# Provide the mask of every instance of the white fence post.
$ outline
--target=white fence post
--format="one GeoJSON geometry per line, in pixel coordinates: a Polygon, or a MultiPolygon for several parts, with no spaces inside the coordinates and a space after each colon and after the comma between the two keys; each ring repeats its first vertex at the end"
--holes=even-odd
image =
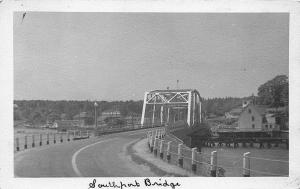
{"type": "Polygon", "coordinates": [[[195,173],[196,173],[197,169],[196,162],[196,158],[197,148],[195,147],[196,148],[192,148],[192,161],[191,159],[192,167],[192,172],[195,173]]]}
{"type": "Polygon", "coordinates": [[[42,134],[40,134],[40,141],[39,145],[42,146],[42,134]]]}
{"type": "Polygon", "coordinates": [[[68,130],[67,133],[67,141],[70,141],[70,134],[68,130]]]}
{"type": "Polygon", "coordinates": [[[35,137],[36,136],[32,135],[32,147],[35,147],[35,137]]]}
{"type": "Polygon", "coordinates": [[[157,156],[157,150],[158,152],[157,145],[158,138],[155,138],[154,141],[154,155],[157,156]]]}
{"type": "Polygon", "coordinates": [[[56,142],[56,133],[54,133],[54,145],[56,142]]]}
{"type": "Polygon", "coordinates": [[[151,131],[148,131],[147,134],[148,144],[150,148],[151,136],[151,131]]]}
{"type": "Polygon", "coordinates": [[[150,140],[150,149],[151,153],[152,153],[154,149],[153,144],[154,146],[154,135],[151,135],[150,140]]]}
{"type": "Polygon", "coordinates": [[[250,177],[250,157],[249,159],[250,152],[247,152],[243,154],[243,177],[250,177]]]}
{"type": "Polygon", "coordinates": [[[179,144],[178,145],[178,163],[180,167],[183,167],[183,161],[182,152],[182,148],[183,144],[181,143],[179,144]]]}
{"type": "Polygon", "coordinates": [[[19,138],[16,138],[16,151],[19,151],[20,150],[19,143],[19,138]]]}
{"type": "Polygon", "coordinates": [[[60,141],[62,144],[63,140],[63,133],[61,131],[60,137],[60,141]]]}
{"type": "Polygon", "coordinates": [[[25,137],[24,149],[27,149],[28,145],[27,147],[28,144],[26,143],[28,142],[27,139],[27,134],[25,137]]]}
{"type": "Polygon", "coordinates": [[[160,143],[160,158],[163,159],[163,146],[164,142],[163,144],[164,140],[161,140],[160,143]]]}
{"type": "Polygon", "coordinates": [[[47,140],[46,144],[49,145],[49,133],[47,133],[47,140]]]}
{"type": "Polygon", "coordinates": [[[167,161],[170,162],[171,158],[170,152],[172,140],[171,142],[170,140],[167,144],[167,161]]]}
{"type": "Polygon", "coordinates": [[[211,151],[211,175],[212,177],[216,177],[217,175],[217,151],[213,151],[212,153],[211,151]]]}

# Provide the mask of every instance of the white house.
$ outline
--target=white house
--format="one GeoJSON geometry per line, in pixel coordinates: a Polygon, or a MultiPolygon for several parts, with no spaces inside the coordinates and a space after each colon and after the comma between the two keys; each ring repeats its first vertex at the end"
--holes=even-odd
{"type": "Polygon", "coordinates": [[[267,108],[266,106],[262,106],[251,104],[250,104],[245,108],[244,108],[239,118],[238,119],[238,128],[239,130],[252,131],[264,131],[279,130],[279,126],[276,122],[274,114],[270,114],[267,112],[267,108]]]}

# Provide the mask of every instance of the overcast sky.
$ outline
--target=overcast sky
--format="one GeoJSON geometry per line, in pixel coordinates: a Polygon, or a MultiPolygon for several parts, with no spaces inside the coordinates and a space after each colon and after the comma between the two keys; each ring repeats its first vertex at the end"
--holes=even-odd
{"type": "Polygon", "coordinates": [[[280,74],[288,74],[288,25],[289,19],[288,14],[244,14],[166,13],[54,13],[28,12],[22,21],[23,13],[14,13],[14,98],[19,99],[80,100],[135,100],[142,99],[145,91],[157,89],[176,88],[176,80],[179,80],[179,88],[190,88],[197,89],[203,97],[224,97],[229,96],[242,97],[257,93],[259,85],[280,74]]]}

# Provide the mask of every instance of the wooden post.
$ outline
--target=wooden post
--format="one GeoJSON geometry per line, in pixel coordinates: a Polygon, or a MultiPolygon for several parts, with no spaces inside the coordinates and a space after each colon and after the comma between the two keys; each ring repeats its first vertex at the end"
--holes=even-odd
{"type": "Polygon", "coordinates": [[[252,140],[250,143],[250,147],[253,147],[254,145],[252,140]]]}
{"type": "Polygon", "coordinates": [[[70,141],[70,135],[68,130],[67,133],[67,141],[70,141]]]}
{"type": "Polygon", "coordinates": [[[24,149],[27,149],[27,134],[25,137],[25,140],[24,143],[25,141],[24,145],[24,149]]]}
{"type": "Polygon", "coordinates": [[[62,144],[63,140],[63,133],[61,133],[60,136],[60,141],[62,144]]]}
{"type": "Polygon", "coordinates": [[[150,140],[150,148],[151,154],[153,152],[154,148],[153,147],[154,139],[154,135],[151,135],[150,140]]]}
{"type": "Polygon", "coordinates": [[[248,153],[244,153],[243,156],[243,177],[250,177],[250,157],[249,159],[250,152],[246,152],[248,153]]]}
{"type": "Polygon", "coordinates": [[[211,175],[212,177],[216,177],[217,176],[216,172],[217,174],[217,151],[213,151],[212,153],[211,151],[211,175]]]}
{"type": "Polygon", "coordinates": [[[158,152],[157,147],[157,142],[158,138],[155,138],[154,141],[154,155],[157,156],[157,150],[158,152]]]}
{"type": "Polygon", "coordinates": [[[167,160],[170,164],[171,158],[170,152],[171,146],[172,140],[171,142],[170,140],[167,144],[167,160]]]}
{"type": "Polygon", "coordinates": [[[49,145],[49,133],[47,133],[47,140],[46,144],[49,145]]]}
{"type": "Polygon", "coordinates": [[[32,135],[32,147],[35,147],[35,137],[36,136],[32,135]]]}
{"type": "Polygon", "coordinates": [[[16,151],[19,151],[20,150],[19,143],[19,138],[16,138],[16,151]]]}
{"type": "Polygon", "coordinates": [[[197,170],[196,159],[197,148],[195,147],[193,148],[192,149],[192,161],[191,159],[192,167],[192,172],[195,173],[196,173],[197,170]]]}
{"type": "Polygon", "coordinates": [[[242,144],[243,147],[246,147],[246,143],[244,141],[242,144]]]}
{"type": "Polygon", "coordinates": [[[161,140],[160,143],[160,158],[163,159],[163,142],[165,141],[161,140]]]}
{"type": "Polygon", "coordinates": [[[40,134],[40,143],[39,143],[41,147],[42,145],[42,134],[40,134]]]}
{"type": "Polygon", "coordinates": [[[263,142],[260,142],[260,144],[259,148],[264,148],[263,142]]]}
{"type": "Polygon", "coordinates": [[[151,132],[149,130],[147,133],[147,139],[149,148],[150,148],[151,136],[151,132]]]}
{"type": "Polygon", "coordinates": [[[56,142],[56,133],[54,133],[54,145],[56,142]]]}
{"type": "Polygon", "coordinates": [[[183,144],[181,143],[182,144],[178,144],[178,163],[181,168],[183,168],[183,161],[182,152],[182,148],[183,144]]]}

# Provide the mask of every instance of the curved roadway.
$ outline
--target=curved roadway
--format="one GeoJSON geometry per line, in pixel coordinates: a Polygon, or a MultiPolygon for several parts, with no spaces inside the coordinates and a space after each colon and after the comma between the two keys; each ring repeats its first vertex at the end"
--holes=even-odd
{"type": "Polygon", "coordinates": [[[147,130],[140,130],[123,133],[119,133],[107,135],[97,138],[93,138],[88,140],[76,141],[37,148],[15,153],[15,176],[18,177],[93,177],[116,177],[153,176],[157,176],[147,167],[134,163],[127,151],[128,146],[146,135],[147,130]]]}

